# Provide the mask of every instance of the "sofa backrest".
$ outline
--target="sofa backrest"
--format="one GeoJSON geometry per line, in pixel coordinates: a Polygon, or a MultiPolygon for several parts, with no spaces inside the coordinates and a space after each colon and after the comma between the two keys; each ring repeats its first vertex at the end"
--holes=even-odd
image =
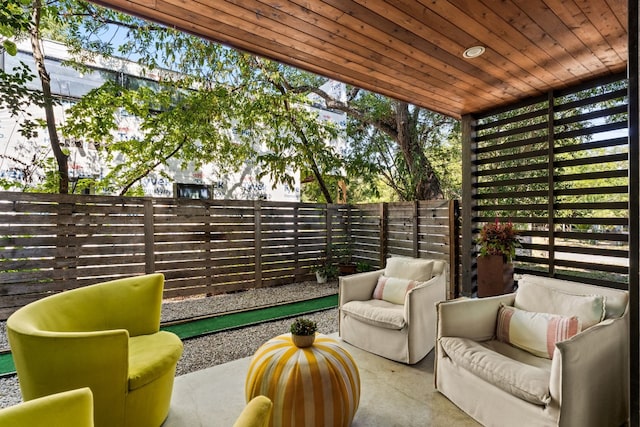
{"type": "Polygon", "coordinates": [[[606,298],[605,303],[605,319],[621,317],[627,310],[629,297],[627,291],[586,284],[572,281],[562,280],[553,278],[524,274],[518,281],[519,286],[523,285],[533,284],[546,287],[566,294],[587,296],[592,295],[600,295],[606,298]]]}
{"type": "Polygon", "coordinates": [[[388,277],[392,277],[423,282],[428,280],[447,271],[447,262],[442,260],[424,259],[395,256],[387,259],[387,263],[383,274],[388,277]]]}

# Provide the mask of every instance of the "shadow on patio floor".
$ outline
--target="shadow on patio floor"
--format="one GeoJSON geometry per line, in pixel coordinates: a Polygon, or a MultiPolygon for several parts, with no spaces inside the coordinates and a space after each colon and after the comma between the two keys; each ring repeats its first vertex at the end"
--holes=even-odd
{"type": "MultiPolygon", "coordinates": [[[[471,426],[479,425],[434,389],[433,369],[434,351],[419,363],[411,366],[397,363],[360,350],[346,343],[340,342],[354,358],[358,366],[361,379],[361,396],[359,408],[355,416],[352,426],[357,427],[422,427],[427,425],[432,427],[471,426]]],[[[175,381],[173,397],[169,416],[162,427],[216,427],[231,426],[245,405],[244,392],[245,378],[251,358],[244,358],[178,377],[175,381]]]]}

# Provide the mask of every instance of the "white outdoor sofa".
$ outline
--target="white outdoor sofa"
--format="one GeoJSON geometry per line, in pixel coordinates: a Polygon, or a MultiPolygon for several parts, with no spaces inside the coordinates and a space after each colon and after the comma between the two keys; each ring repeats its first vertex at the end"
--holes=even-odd
{"type": "Polygon", "coordinates": [[[485,426],[536,426],[619,427],[625,423],[629,407],[628,384],[629,379],[628,364],[629,347],[628,292],[561,280],[525,275],[518,282],[519,287],[516,293],[487,298],[452,300],[438,304],[438,340],[436,348],[435,384],[437,389],[461,409],[485,426]],[[578,318],[583,330],[570,338],[554,344],[556,339],[550,331],[568,332],[578,318]],[[552,316],[543,313],[554,313],[563,316],[552,316]]]}

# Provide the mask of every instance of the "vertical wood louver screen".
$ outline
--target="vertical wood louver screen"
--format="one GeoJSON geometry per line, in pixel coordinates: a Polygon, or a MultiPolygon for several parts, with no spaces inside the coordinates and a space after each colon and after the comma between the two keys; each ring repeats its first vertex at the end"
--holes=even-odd
{"type": "Polygon", "coordinates": [[[530,272],[568,279],[579,277],[581,281],[626,289],[628,281],[628,176],[627,93],[625,77],[619,75],[564,91],[557,91],[510,108],[475,117],[472,142],[472,206],[474,233],[485,223],[498,219],[513,222],[521,231],[523,244],[516,257],[516,273],[530,272]]]}

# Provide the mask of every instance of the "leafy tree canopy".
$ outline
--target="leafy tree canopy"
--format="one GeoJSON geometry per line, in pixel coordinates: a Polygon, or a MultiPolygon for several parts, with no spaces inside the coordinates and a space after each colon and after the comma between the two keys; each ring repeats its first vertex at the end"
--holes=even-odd
{"type": "Polygon", "coordinates": [[[139,62],[145,73],[159,75],[161,84],[138,85],[124,79],[116,79],[89,93],[69,110],[62,131],[66,138],[92,141],[114,167],[97,189],[125,194],[133,192],[138,181],[171,159],[197,167],[205,163],[219,164],[221,173],[236,169],[250,158],[261,176],[269,175],[273,182],[292,185],[295,171],[300,170],[313,182],[306,193],[333,203],[340,183],[349,184],[349,202],[379,196],[381,186],[390,186],[396,199],[407,200],[457,196],[460,187],[459,160],[458,124],[453,120],[410,105],[350,87],[346,98],[337,97],[320,89],[327,79],[241,52],[152,23],[89,3],[72,0],[50,2],[44,10],[40,33],[64,42],[75,58],[68,64],[80,69],[95,59],[120,57],[139,62]],[[308,95],[314,93],[328,109],[347,112],[349,119],[345,129],[321,120],[309,105],[308,95]],[[114,133],[122,112],[142,119],[141,136],[126,141],[118,140],[114,133]],[[347,149],[339,151],[327,142],[346,132],[347,149]]]}

